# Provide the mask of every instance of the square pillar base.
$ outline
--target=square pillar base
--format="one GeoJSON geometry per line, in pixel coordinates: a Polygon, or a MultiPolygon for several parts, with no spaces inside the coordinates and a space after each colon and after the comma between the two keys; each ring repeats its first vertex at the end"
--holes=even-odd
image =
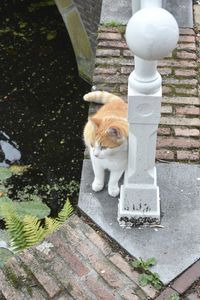
{"type": "Polygon", "coordinates": [[[147,184],[133,184],[127,183],[121,186],[121,190],[118,208],[118,221],[121,226],[134,227],[139,225],[156,224],[160,224],[160,206],[159,187],[155,185],[147,184]]]}

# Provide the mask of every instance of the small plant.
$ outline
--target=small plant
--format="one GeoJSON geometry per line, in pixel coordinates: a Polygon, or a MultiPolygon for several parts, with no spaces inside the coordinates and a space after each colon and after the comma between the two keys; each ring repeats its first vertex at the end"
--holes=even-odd
{"type": "Polygon", "coordinates": [[[149,268],[155,265],[156,263],[156,259],[153,257],[149,258],[146,261],[141,258],[132,262],[133,267],[137,269],[140,269],[140,271],[149,271],[149,268]]]}
{"type": "Polygon", "coordinates": [[[144,260],[141,258],[132,262],[132,266],[139,271],[143,273],[141,275],[140,273],[138,280],[140,285],[142,286],[146,286],[147,284],[151,284],[157,289],[161,289],[162,285],[158,274],[154,272],[151,272],[149,268],[155,265],[156,263],[156,259],[153,257],[144,260]]]}
{"type": "Polygon", "coordinates": [[[180,299],[179,295],[174,293],[175,294],[172,294],[168,300],[180,300],[180,299]]]}

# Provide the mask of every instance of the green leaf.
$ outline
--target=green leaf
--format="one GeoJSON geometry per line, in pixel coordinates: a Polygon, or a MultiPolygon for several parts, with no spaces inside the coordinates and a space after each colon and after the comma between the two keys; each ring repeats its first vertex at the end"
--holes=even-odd
{"type": "Polygon", "coordinates": [[[12,176],[12,172],[7,168],[0,167],[0,181],[3,181],[11,177],[12,176]]]}
{"type": "Polygon", "coordinates": [[[47,40],[50,40],[48,41],[55,39],[57,35],[57,33],[54,29],[53,31],[48,32],[46,36],[47,40]]]}
{"type": "Polygon", "coordinates": [[[152,258],[148,258],[146,261],[146,264],[150,267],[155,265],[156,263],[156,259],[154,257],[150,257],[152,258]]]}
{"type": "Polygon", "coordinates": [[[144,273],[145,274],[140,274],[138,278],[139,283],[142,287],[147,285],[149,282],[149,275],[144,273]]]}
{"type": "Polygon", "coordinates": [[[50,209],[47,205],[40,201],[31,201],[21,202],[13,201],[9,198],[6,196],[2,197],[0,197],[0,219],[2,219],[5,217],[5,213],[6,207],[5,209],[5,204],[7,204],[14,209],[19,216],[23,216],[27,215],[36,216],[40,219],[44,218],[49,215],[50,211],[50,209]]]}
{"type": "Polygon", "coordinates": [[[27,215],[36,216],[40,219],[44,218],[49,215],[50,211],[50,209],[47,205],[40,201],[33,201],[19,202],[15,201],[14,203],[13,201],[13,207],[18,215],[22,216],[27,215]]]}

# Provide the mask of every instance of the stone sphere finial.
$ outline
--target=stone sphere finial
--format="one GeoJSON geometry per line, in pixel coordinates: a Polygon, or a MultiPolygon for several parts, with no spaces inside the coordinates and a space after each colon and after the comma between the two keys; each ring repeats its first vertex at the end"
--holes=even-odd
{"type": "Polygon", "coordinates": [[[176,46],[179,36],[179,29],[177,23],[175,19],[169,12],[164,9],[160,8],[144,8],[139,11],[132,16],[127,25],[126,32],[126,40],[129,47],[134,54],[139,57],[146,60],[158,60],[163,58],[169,54],[176,46]]]}

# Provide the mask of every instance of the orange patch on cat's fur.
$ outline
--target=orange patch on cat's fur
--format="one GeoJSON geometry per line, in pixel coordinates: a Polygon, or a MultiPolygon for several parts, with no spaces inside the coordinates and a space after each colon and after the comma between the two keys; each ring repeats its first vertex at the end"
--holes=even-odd
{"type": "Polygon", "coordinates": [[[102,147],[109,148],[113,148],[119,146],[128,136],[128,131],[127,112],[128,110],[127,103],[120,99],[118,99],[112,102],[104,104],[91,119],[90,118],[84,129],[84,139],[87,146],[94,145],[97,141],[102,147]]]}

